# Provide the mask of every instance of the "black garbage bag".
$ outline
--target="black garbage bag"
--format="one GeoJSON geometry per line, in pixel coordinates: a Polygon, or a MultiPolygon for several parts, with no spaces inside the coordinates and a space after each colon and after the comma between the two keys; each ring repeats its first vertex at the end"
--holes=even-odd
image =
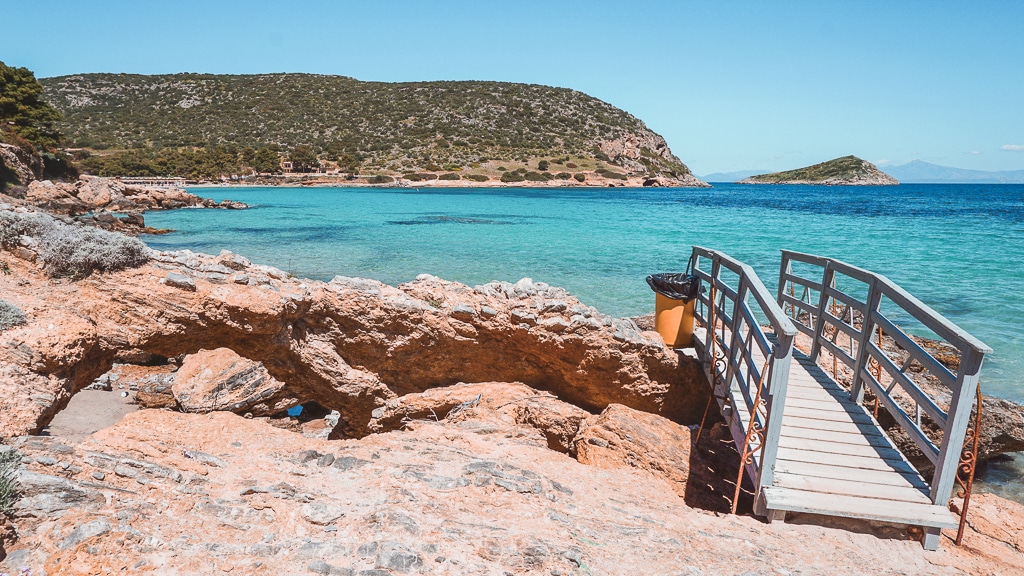
{"type": "Polygon", "coordinates": [[[694,275],[683,273],[660,273],[647,276],[646,280],[650,287],[656,292],[671,299],[688,302],[694,299],[704,290],[700,278],[694,275]]]}

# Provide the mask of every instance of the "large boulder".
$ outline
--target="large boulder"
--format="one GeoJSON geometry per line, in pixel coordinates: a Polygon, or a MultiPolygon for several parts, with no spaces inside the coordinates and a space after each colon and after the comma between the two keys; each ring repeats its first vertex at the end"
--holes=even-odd
{"type": "Polygon", "coordinates": [[[549,448],[561,452],[571,452],[572,444],[582,422],[590,413],[573,405],[560,400],[550,393],[542,392],[521,383],[487,382],[468,384],[462,383],[451,386],[435,388],[389,400],[372,412],[370,421],[367,427],[370,432],[379,433],[401,429],[416,421],[448,421],[460,419],[476,411],[494,412],[521,426],[533,428],[543,435],[549,448]]]}
{"type": "Polygon", "coordinates": [[[214,350],[201,350],[197,353],[187,356],[175,376],[172,391],[180,409],[187,412],[231,411],[238,413],[250,412],[255,415],[268,415],[278,413],[297,404],[297,400],[290,398],[284,390],[284,384],[271,377],[262,363],[243,358],[228,348],[219,348],[214,350]]]}
{"type": "Polygon", "coordinates": [[[685,497],[690,474],[691,437],[689,428],[657,415],[639,411],[617,404],[610,404],[599,416],[588,418],[583,424],[573,442],[578,462],[601,468],[634,468],[644,470],[668,481],[678,494],[685,497]]]}

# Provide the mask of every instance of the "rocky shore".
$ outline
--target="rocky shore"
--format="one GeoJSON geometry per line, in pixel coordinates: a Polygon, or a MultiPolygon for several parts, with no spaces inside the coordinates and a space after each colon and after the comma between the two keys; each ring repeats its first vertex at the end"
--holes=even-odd
{"type": "MultiPolygon", "coordinates": [[[[707,385],[696,357],[671,350],[644,322],[608,317],[556,287],[527,279],[472,287],[426,275],[396,287],[365,279],[338,277],[327,283],[301,279],[233,254],[146,251],[144,262],[69,279],[53,272],[47,254],[33,238],[0,236],[0,298],[21,314],[0,326],[0,454],[15,454],[22,493],[0,526],[0,573],[30,568],[33,574],[157,573],[320,574],[704,574],[762,572],[768,567],[819,574],[1002,574],[1024,568],[1024,507],[990,495],[975,495],[965,546],[924,552],[913,529],[793,515],[788,523],[767,525],[750,515],[750,495],[743,495],[740,516],[726,515],[739,460],[722,425],[713,423],[695,447],[691,436],[707,401],[707,385]],[[48,425],[87,386],[125,394],[142,409],[83,439],[48,425]]],[[[13,208],[24,219],[30,209],[13,208]]]]}

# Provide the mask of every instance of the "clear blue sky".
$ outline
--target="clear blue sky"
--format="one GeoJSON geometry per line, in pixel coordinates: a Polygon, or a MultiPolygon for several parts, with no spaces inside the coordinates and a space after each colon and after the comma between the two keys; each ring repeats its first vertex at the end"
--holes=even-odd
{"type": "Polygon", "coordinates": [[[1024,1],[783,2],[587,1],[298,1],[70,1],[0,0],[0,61],[32,69],[41,77],[87,72],[171,73],[176,72],[245,73],[290,71],[345,75],[365,80],[392,81],[475,79],[537,83],[578,89],[631,112],[667,138],[672,150],[698,174],[743,169],[786,169],[852,153],[883,165],[918,159],[959,167],[992,170],[1024,169],[1024,1]]]}

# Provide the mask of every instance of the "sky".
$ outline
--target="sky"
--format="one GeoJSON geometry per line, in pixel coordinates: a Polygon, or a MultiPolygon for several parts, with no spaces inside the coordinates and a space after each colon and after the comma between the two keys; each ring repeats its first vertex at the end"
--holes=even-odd
{"type": "Polygon", "coordinates": [[[748,1],[487,1],[281,1],[179,0],[173,2],[0,0],[0,62],[31,69],[40,77],[90,72],[163,73],[188,72],[225,73],[301,72],[342,75],[374,81],[489,80],[534,83],[577,89],[628,111],[666,138],[672,150],[698,174],[739,170],[782,170],[853,154],[885,167],[918,159],[948,166],[986,170],[1024,170],[1024,1],[748,1]]]}

